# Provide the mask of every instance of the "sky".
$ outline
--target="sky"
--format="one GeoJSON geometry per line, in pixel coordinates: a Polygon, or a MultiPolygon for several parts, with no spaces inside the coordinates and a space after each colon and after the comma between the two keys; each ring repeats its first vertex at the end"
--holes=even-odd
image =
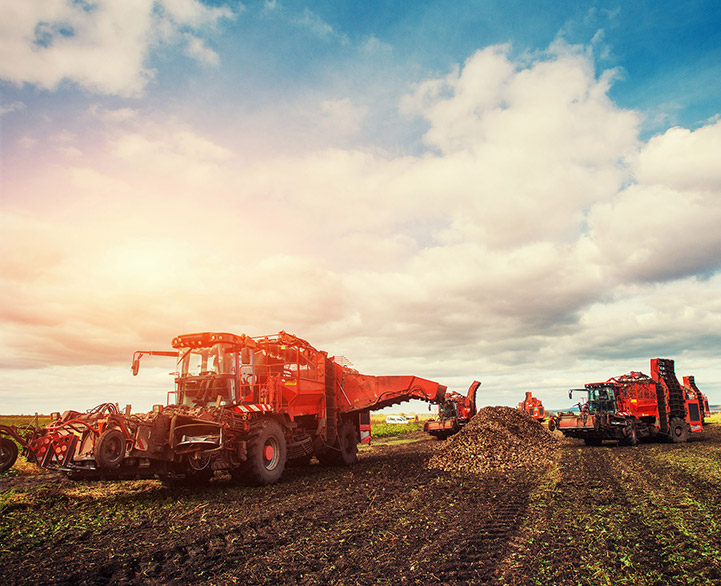
{"type": "Polygon", "coordinates": [[[130,371],[133,350],[167,350],[175,334],[221,330],[255,337],[286,330],[333,355],[344,356],[365,375],[414,374],[461,392],[480,379],[479,404],[515,406],[529,389],[550,408],[570,407],[567,390],[633,371],[649,372],[650,358],[674,358],[678,377],[691,374],[712,403],[721,403],[721,7],[717,0],[636,2],[402,1],[23,0],[0,0],[0,289],[0,413],[85,410],[108,400],[141,412],[163,402],[173,383],[173,359],[147,357],[137,378],[130,371]]]}

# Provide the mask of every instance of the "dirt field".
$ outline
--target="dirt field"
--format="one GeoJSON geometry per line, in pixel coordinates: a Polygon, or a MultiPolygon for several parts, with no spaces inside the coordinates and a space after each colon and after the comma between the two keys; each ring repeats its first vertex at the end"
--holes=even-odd
{"type": "Polygon", "coordinates": [[[610,445],[592,447],[561,440],[543,468],[517,467],[477,473],[444,472],[427,465],[445,446],[417,431],[408,440],[375,445],[361,451],[359,464],[350,468],[288,468],[281,484],[260,488],[239,487],[223,476],[202,489],[168,489],[156,481],[74,483],[54,474],[3,478],[0,485],[0,581],[4,584],[249,584],[424,585],[443,584],[694,585],[721,584],[721,424],[708,425],[702,440],[686,444],[643,444],[633,448],[610,445]]]}

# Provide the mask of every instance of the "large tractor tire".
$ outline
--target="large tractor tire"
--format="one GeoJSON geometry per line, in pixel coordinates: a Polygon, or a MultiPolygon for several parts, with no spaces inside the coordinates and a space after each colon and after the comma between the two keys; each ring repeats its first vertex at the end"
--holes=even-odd
{"type": "Polygon", "coordinates": [[[357,443],[358,443],[356,427],[353,423],[346,421],[341,427],[338,440],[340,450],[338,460],[339,465],[348,466],[357,462],[357,443]]]}
{"type": "Polygon", "coordinates": [[[675,417],[670,420],[669,427],[669,438],[672,443],[680,443],[687,442],[689,437],[689,431],[687,423],[679,418],[675,417]]]}
{"type": "Polygon", "coordinates": [[[13,466],[18,456],[18,446],[11,439],[4,437],[0,437],[0,474],[5,472],[13,466]]]}
{"type": "Polygon", "coordinates": [[[269,419],[251,430],[247,442],[247,460],[242,468],[242,476],[245,481],[254,485],[265,485],[272,484],[278,481],[282,475],[287,461],[287,448],[285,436],[282,427],[276,420],[269,419]]]}
{"type": "Polygon", "coordinates": [[[94,457],[97,467],[103,469],[114,469],[119,468],[125,457],[126,447],[126,440],[124,434],[118,429],[111,429],[103,432],[95,442],[94,457]]]}
{"type": "Polygon", "coordinates": [[[639,443],[637,430],[636,421],[631,419],[632,420],[627,420],[625,429],[624,430],[624,437],[621,443],[625,445],[631,446],[635,446],[639,443]]]}
{"type": "Polygon", "coordinates": [[[341,425],[337,439],[332,448],[317,457],[322,464],[332,466],[346,466],[354,464],[357,460],[357,445],[358,441],[356,427],[352,422],[346,421],[341,425]]]}

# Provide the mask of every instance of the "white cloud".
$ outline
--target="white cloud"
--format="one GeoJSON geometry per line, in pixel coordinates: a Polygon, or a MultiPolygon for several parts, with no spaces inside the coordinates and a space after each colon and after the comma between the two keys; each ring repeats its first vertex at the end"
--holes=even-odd
{"type": "Polygon", "coordinates": [[[367,108],[354,105],[349,98],[332,100],[325,100],[321,102],[321,108],[322,122],[326,127],[343,136],[353,135],[360,129],[363,119],[367,112],[367,108]]]}
{"type": "Polygon", "coordinates": [[[374,56],[377,55],[390,56],[393,50],[392,45],[384,42],[379,39],[374,35],[370,35],[361,46],[361,52],[365,54],[374,56]]]}
{"type": "Polygon", "coordinates": [[[653,137],[639,154],[634,176],[640,184],[661,185],[675,189],[714,192],[718,195],[718,190],[721,185],[721,164],[719,164],[719,154],[721,150],[721,121],[716,121],[694,131],[677,127],[672,128],[661,135],[653,137]]]}
{"type": "MultiPolygon", "coordinates": [[[[0,52],[4,57],[0,65],[0,78],[18,84],[31,84],[54,91],[65,79],[98,93],[131,96],[140,94],[154,74],[147,66],[148,57],[162,39],[168,41],[177,36],[181,26],[195,29],[215,25],[220,19],[233,17],[233,13],[226,7],[208,8],[196,0],[129,0],[122,2],[101,0],[91,3],[79,3],[66,0],[14,2],[3,0],[1,5],[4,17],[0,26],[0,52]]],[[[205,63],[217,65],[217,56],[194,34],[187,45],[190,56],[205,63]]]]}
{"type": "Polygon", "coordinates": [[[426,81],[403,103],[407,112],[415,111],[427,118],[432,125],[424,137],[428,144],[439,149],[442,156],[433,174],[447,184],[447,196],[459,200],[452,229],[497,246],[515,246],[530,239],[563,238],[573,237],[583,219],[584,210],[595,201],[611,197],[626,179],[626,159],[635,150],[637,116],[614,106],[607,97],[608,77],[595,78],[588,59],[581,54],[568,51],[522,68],[508,59],[508,47],[500,46],[482,50],[468,60],[464,68],[446,78],[426,81]]]}
{"type": "Polygon", "coordinates": [[[100,119],[109,124],[114,125],[122,123],[136,118],[138,112],[129,107],[113,109],[103,107],[98,104],[95,104],[90,106],[89,110],[90,114],[100,119]]]}
{"type": "MultiPolygon", "coordinates": [[[[197,0],[161,0],[159,4],[177,24],[199,27],[206,25],[215,26],[222,19],[233,18],[235,12],[226,6],[212,7],[207,6],[197,0]]],[[[238,13],[244,9],[242,3],[238,2],[234,6],[238,13]]]]}
{"type": "Polygon", "coordinates": [[[0,117],[10,113],[23,110],[26,108],[24,102],[14,101],[8,104],[4,104],[0,106],[0,117]]]}
{"type": "Polygon", "coordinates": [[[201,63],[211,66],[216,67],[219,65],[220,61],[218,54],[207,46],[203,40],[193,35],[185,34],[186,45],[185,54],[201,63]]]}
{"type": "Polygon", "coordinates": [[[333,27],[323,20],[316,14],[309,9],[306,8],[301,15],[294,18],[293,22],[297,25],[307,30],[317,37],[323,39],[330,39],[338,35],[337,34],[333,27]]]}
{"type": "Polygon", "coordinates": [[[604,265],[609,274],[640,280],[665,280],[718,270],[721,265],[721,175],[716,155],[721,149],[721,123],[717,122],[692,132],[686,129],[674,128],[650,140],[639,152],[633,167],[634,184],[618,193],[612,200],[598,205],[588,215],[589,235],[600,256],[596,261],[604,265]]]}

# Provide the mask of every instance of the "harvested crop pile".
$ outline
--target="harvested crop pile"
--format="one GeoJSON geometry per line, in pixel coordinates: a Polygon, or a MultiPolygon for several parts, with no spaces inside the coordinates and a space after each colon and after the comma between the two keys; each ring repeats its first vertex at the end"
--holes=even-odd
{"type": "Polygon", "coordinates": [[[537,421],[530,416],[513,407],[483,407],[460,432],[450,438],[439,452],[429,459],[429,466],[448,472],[480,473],[491,470],[504,470],[521,467],[546,466],[552,459],[556,444],[555,438],[537,421]]]}

